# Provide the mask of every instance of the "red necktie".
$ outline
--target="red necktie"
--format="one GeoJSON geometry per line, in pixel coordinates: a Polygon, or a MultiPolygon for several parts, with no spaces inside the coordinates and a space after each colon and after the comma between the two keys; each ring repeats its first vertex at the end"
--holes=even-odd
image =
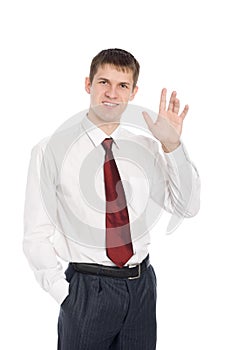
{"type": "Polygon", "coordinates": [[[113,140],[112,138],[106,138],[102,143],[106,153],[105,155],[104,172],[106,203],[106,249],[107,255],[119,268],[123,267],[133,254],[133,250],[132,245],[130,231],[129,219],[124,190],[121,181],[117,166],[111,149],[113,140]]]}

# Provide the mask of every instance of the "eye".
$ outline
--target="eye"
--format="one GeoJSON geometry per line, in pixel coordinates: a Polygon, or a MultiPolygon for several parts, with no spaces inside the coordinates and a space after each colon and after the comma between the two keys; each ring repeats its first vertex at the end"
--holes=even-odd
{"type": "Polygon", "coordinates": [[[107,81],[106,80],[102,80],[98,82],[102,85],[107,85],[107,81]]]}
{"type": "Polygon", "coordinates": [[[127,89],[128,89],[128,85],[124,83],[123,83],[119,85],[122,87],[120,88],[127,89]]]}

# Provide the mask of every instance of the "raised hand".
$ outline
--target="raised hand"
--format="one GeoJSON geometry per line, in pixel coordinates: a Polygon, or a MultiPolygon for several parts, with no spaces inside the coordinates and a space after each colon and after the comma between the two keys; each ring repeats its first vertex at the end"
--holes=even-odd
{"type": "Polygon", "coordinates": [[[180,144],[180,138],[182,131],[183,121],[189,108],[186,104],[183,110],[179,115],[180,106],[180,102],[176,95],[177,95],[175,91],[172,92],[168,106],[166,110],[166,100],[167,90],[164,88],[161,93],[161,97],[160,101],[159,112],[157,120],[154,123],[153,121],[147,112],[143,112],[143,115],[149,129],[155,138],[161,142],[163,150],[166,152],[170,152],[176,149],[180,144]]]}

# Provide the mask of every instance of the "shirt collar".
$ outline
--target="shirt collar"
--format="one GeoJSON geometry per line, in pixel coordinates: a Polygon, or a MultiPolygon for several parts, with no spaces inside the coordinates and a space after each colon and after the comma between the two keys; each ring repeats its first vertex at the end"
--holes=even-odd
{"type": "Polygon", "coordinates": [[[103,141],[106,137],[107,138],[111,137],[118,148],[119,148],[119,143],[118,145],[117,139],[120,138],[121,128],[120,124],[116,129],[115,129],[111,135],[107,135],[107,134],[88,119],[87,115],[85,115],[81,123],[82,123],[82,127],[83,127],[87,135],[90,139],[95,147],[99,146],[103,141]]]}

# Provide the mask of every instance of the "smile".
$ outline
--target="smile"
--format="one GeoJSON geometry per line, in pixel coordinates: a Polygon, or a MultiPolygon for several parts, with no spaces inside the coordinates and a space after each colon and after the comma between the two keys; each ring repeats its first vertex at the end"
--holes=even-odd
{"type": "Polygon", "coordinates": [[[116,107],[120,104],[118,103],[113,103],[107,102],[103,102],[104,105],[108,107],[116,107]]]}

